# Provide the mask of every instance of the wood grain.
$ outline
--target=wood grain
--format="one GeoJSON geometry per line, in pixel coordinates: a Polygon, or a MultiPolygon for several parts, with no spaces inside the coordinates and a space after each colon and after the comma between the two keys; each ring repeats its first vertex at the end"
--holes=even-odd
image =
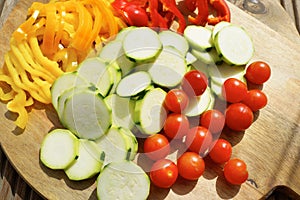
{"type": "MultiPolygon", "coordinates": [[[[272,188],[278,185],[287,185],[300,194],[300,170],[299,166],[300,158],[300,100],[300,76],[299,65],[300,49],[297,43],[297,37],[293,42],[268,27],[261,22],[243,12],[230,4],[232,12],[232,21],[245,27],[253,38],[255,49],[255,54],[253,60],[265,60],[272,66],[272,78],[263,88],[269,99],[269,105],[258,113],[259,117],[245,133],[236,133],[228,132],[222,136],[231,139],[234,146],[233,155],[244,159],[248,164],[251,179],[256,183],[256,187],[248,182],[239,187],[230,186],[225,182],[221,172],[221,168],[213,164],[207,159],[207,170],[197,183],[188,182],[181,180],[170,190],[160,190],[153,188],[149,199],[250,199],[258,199],[272,188]]],[[[36,104],[30,111],[30,120],[27,128],[23,131],[15,128],[13,122],[16,116],[12,113],[7,112],[6,104],[0,103],[0,137],[1,145],[10,161],[21,177],[43,196],[49,199],[96,199],[94,179],[81,182],[72,182],[67,179],[63,172],[50,170],[44,167],[39,161],[39,150],[41,141],[47,132],[59,125],[52,107],[36,104]]],[[[25,19],[26,9],[30,6],[32,1],[21,0],[0,33],[1,55],[9,49],[8,40],[12,31],[25,19]]],[[[8,179],[13,179],[14,174],[7,174],[8,179]]],[[[3,56],[1,56],[0,63],[3,64],[3,56]]],[[[142,161],[142,157],[138,157],[138,161],[142,161]]]]}

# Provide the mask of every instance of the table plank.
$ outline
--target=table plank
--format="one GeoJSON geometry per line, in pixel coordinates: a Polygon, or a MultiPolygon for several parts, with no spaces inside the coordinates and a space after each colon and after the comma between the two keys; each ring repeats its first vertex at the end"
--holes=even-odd
{"type": "Polygon", "coordinates": [[[287,12],[292,19],[295,23],[297,29],[300,33],[300,15],[299,17],[300,9],[300,2],[296,0],[280,0],[280,2],[283,7],[287,12]]]}

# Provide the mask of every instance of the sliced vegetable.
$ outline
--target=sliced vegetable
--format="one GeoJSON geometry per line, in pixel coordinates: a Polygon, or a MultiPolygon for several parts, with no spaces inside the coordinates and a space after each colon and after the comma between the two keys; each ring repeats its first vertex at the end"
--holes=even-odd
{"type": "Polygon", "coordinates": [[[211,66],[207,67],[209,76],[210,76],[212,81],[220,85],[224,85],[222,84],[229,78],[235,78],[239,80],[241,80],[244,78],[245,72],[245,66],[231,66],[226,63],[221,64],[223,65],[215,66],[211,66]]]}
{"type": "Polygon", "coordinates": [[[103,97],[107,96],[112,88],[114,83],[114,79],[113,78],[110,70],[108,70],[109,66],[108,63],[107,63],[99,58],[95,57],[91,58],[89,58],[83,61],[80,65],[78,69],[78,75],[85,79],[86,80],[90,83],[96,86],[100,93],[103,97]]]}
{"type": "Polygon", "coordinates": [[[120,81],[116,89],[116,93],[120,96],[123,97],[127,97],[134,96],[138,94],[143,91],[150,86],[151,82],[151,78],[150,76],[147,72],[139,71],[141,72],[136,72],[128,75],[122,79],[120,81]]]}
{"type": "Polygon", "coordinates": [[[211,99],[211,92],[208,86],[205,91],[202,95],[198,96],[190,97],[189,103],[187,108],[185,109],[183,113],[187,116],[191,117],[193,116],[197,116],[203,113],[203,112],[207,110],[210,105],[211,99]]]}
{"type": "Polygon", "coordinates": [[[133,29],[128,32],[123,41],[123,46],[126,56],[135,61],[143,61],[152,59],[157,56],[160,52],[162,48],[162,44],[159,38],[157,33],[151,29],[147,27],[141,27],[143,28],[133,29]]]}
{"type": "Polygon", "coordinates": [[[46,166],[52,169],[64,169],[71,165],[77,158],[78,156],[79,141],[78,140],[74,135],[73,133],[68,130],[64,129],[55,129],[47,134],[43,140],[42,145],[41,143],[40,156],[41,162],[46,166]]]}
{"type": "Polygon", "coordinates": [[[161,86],[166,87],[174,87],[180,84],[181,81],[183,77],[187,70],[187,66],[185,60],[185,58],[175,49],[173,47],[167,46],[168,47],[164,47],[160,54],[158,56],[154,61],[150,67],[148,71],[151,77],[153,82],[161,86]]]}
{"type": "Polygon", "coordinates": [[[170,30],[165,30],[158,33],[159,37],[164,47],[167,46],[172,46],[178,50],[185,56],[189,49],[189,47],[188,43],[185,38],[181,35],[177,33],[170,30]]]}
{"type": "Polygon", "coordinates": [[[238,65],[245,65],[252,57],[254,53],[254,49],[252,40],[248,34],[243,28],[236,25],[231,25],[225,27],[221,29],[215,37],[214,44],[215,42],[215,47],[219,54],[222,55],[222,59],[229,64],[238,65]]]}
{"type": "Polygon", "coordinates": [[[62,117],[63,123],[66,127],[79,137],[87,139],[95,139],[99,138],[105,134],[111,125],[111,111],[108,107],[100,93],[96,91],[89,90],[86,90],[75,93],[65,101],[64,113],[62,117]]]}
{"type": "Polygon", "coordinates": [[[106,134],[102,137],[96,140],[95,141],[95,142],[99,148],[103,150],[105,154],[104,166],[112,162],[115,162],[125,160],[130,154],[131,150],[131,146],[129,143],[127,136],[121,130],[121,128],[113,127],[111,127],[106,134]]]}
{"type": "Polygon", "coordinates": [[[144,97],[136,102],[135,111],[134,117],[135,121],[140,128],[143,133],[150,135],[160,132],[162,130],[165,120],[167,116],[167,111],[164,106],[164,101],[166,94],[166,92],[159,88],[154,88],[156,89],[152,89],[148,90],[144,97]]]}
{"type": "Polygon", "coordinates": [[[200,26],[192,25],[188,25],[190,26],[187,26],[184,32],[184,36],[187,40],[191,47],[195,48],[195,49],[200,51],[204,51],[208,50],[214,46],[211,36],[212,35],[212,31],[210,29],[200,26]]]}
{"type": "Polygon", "coordinates": [[[105,101],[112,111],[112,125],[117,127],[121,127],[129,129],[132,129],[134,126],[133,116],[134,112],[135,101],[129,98],[123,97],[118,96],[120,95],[115,94],[111,94],[105,98],[105,101]]]}
{"type": "Polygon", "coordinates": [[[204,63],[207,64],[218,64],[222,62],[222,58],[219,55],[215,49],[215,48],[210,49],[212,50],[206,51],[199,51],[195,49],[192,49],[191,52],[194,56],[204,63]]]}
{"type": "Polygon", "coordinates": [[[69,179],[72,180],[78,181],[83,180],[90,178],[94,176],[100,172],[105,158],[105,154],[102,150],[98,148],[96,144],[92,141],[84,139],[79,139],[79,148],[78,157],[74,163],[64,170],[69,179]]]}
{"type": "Polygon", "coordinates": [[[126,31],[124,30],[119,33],[116,37],[116,39],[110,42],[104,46],[100,52],[99,57],[104,60],[111,63],[111,62],[115,62],[119,67],[121,69],[122,75],[123,76],[125,76],[128,72],[132,70],[135,65],[135,63],[127,58],[123,49],[123,39],[121,39],[121,35],[123,31],[124,32],[123,34],[127,33],[133,28],[127,28],[126,31]]]}
{"type": "Polygon", "coordinates": [[[74,87],[79,86],[87,85],[87,87],[89,83],[79,76],[77,72],[70,72],[62,74],[59,78],[56,79],[51,88],[51,93],[52,103],[54,108],[57,109],[58,105],[58,101],[59,97],[60,96],[67,90],[74,87]]]}
{"type": "Polygon", "coordinates": [[[130,161],[124,161],[117,162],[113,162],[108,165],[104,167],[97,180],[97,195],[99,199],[106,199],[110,200],[121,199],[132,200],[130,199],[142,200],[147,199],[150,191],[150,181],[148,175],[144,172],[142,168],[130,161]]]}

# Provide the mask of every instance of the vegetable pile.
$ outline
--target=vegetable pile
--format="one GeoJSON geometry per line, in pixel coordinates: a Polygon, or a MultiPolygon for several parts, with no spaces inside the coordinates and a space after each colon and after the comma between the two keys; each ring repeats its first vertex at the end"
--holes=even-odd
{"type": "Polygon", "coordinates": [[[78,0],[74,1],[64,1],[52,0],[48,4],[44,4],[36,2],[29,8],[27,20],[13,33],[10,42],[10,51],[5,54],[5,64],[0,73],[0,81],[7,85],[8,91],[0,89],[0,100],[8,102],[7,107],[9,111],[16,112],[19,116],[15,122],[17,126],[23,129],[26,125],[28,120],[28,115],[26,107],[33,105],[34,101],[38,101],[45,104],[51,103],[51,98],[50,89],[55,79],[65,72],[69,71],[73,71],[77,69],[78,63],[82,62],[93,49],[101,48],[104,42],[117,33],[120,28],[126,27],[125,23],[114,15],[114,11],[107,0],[87,1],[78,0]]]}
{"type": "Polygon", "coordinates": [[[9,86],[9,91],[0,90],[0,99],[7,102],[8,109],[19,114],[15,124],[24,129],[28,120],[27,107],[33,104],[35,100],[47,104],[52,104],[64,129],[55,129],[46,135],[40,148],[40,160],[46,166],[55,170],[63,170],[70,180],[78,181],[97,176],[97,195],[99,199],[146,199],[150,191],[150,183],[162,188],[171,188],[179,176],[194,181],[201,177],[205,169],[205,157],[209,157],[214,162],[222,167],[225,179],[231,184],[238,185],[244,183],[248,178],[247,164],[241,159],[232,157],[232,147],[229,141],[221,138],[225,127],[237,132],[246,131],[253,122],[255,112],[265,107],[267,103],[267,97],[261,89],[251,89],[265,83],[270,77],[270,66],[262,61],[251,61],[254,51],[251,38],[243,28],[230,22],[230,12],[224,0],[185,0],[184,5],[191,13],[188,17],[189,25],[174,0],[117,0],[110,2],[103,0],[75,0],[65,1],[54,0],[47,4],[34,3],[28,11],[28,19],[14,32],[10,42],[11,49],[5,56],[5,66],[0,72],[0,80],[9,86]],[[143,153],[152,163],[150,171],[146,171],[133,160],[143,153]],[[175,160],[169,158],[171,149],[178,150],[175,160]],[[177,145],[179,140],[184,146],[184,151],[177,145]],[[178,23],[177,29],[173,29],[173,22],[178,23]],[[96,49],[96,55],[87,56],[96,49]],[[219,107],[218,102],[225,106],[219,107]],[[192,14],[198,8],[198,13],[192,14]]]}
{"type": "Polygon", "coordinates": [[[147,27],[129,27],[124,29],[105,45],[97,57],[92,57],[83,61],[75,72],[64,73],[54,83],[51,89],[52,103],[58,114],[60,120],[66,129],[53,130],[45,138],[41,147],[41,160],[48,168],[64,170],[69,179],[79,181],[98,175],[97,182],[97,194],[99,199],[107,198],[107,190],[112,199],[126,196],[130,199],[145,199],[149,195],[150,183],[162,188],[170,188],[176,182],[178,175],[188,180],[198,180],[206,169],[204,157],[208,156],[217,164],[223,166],[225,179],[231,184],[238,185],[244,183],[248,178],[247,164],[241,159],[232,157],[232,147],[230,142],[220,137],[225,126],[236,132],[245,131],[253,123],[253,113],[266,105],[267,101],[266,95],[260,90],[248,89],[247,84],[262,84],[270,78],[270,67],[266,63],[259,61],[248,64],[254,51],[251,39],[242,27],[226,22],[226,24],[217,25],[212,29],[194,25],[187,26],[183,35],[167,30],[157,32],[147,27]],[[134,162],[138,154],[144,154],[153,163],[149,172],[145,171],[134,162]],[[171,149],[180,149],[173,140],[185,144],[185,151],[178,151],[176,161],[169,158],[171,149]],[[238,41],[244,48],[239,50],[238,54],[231,54],[232,49],[223,44],[232,45],[238,41]],[[226,103],[226,107],[220,109],[215,98],[226,103]],[[65,148],[65,143],[72,147],[62,155],[58,152],[65,148]],[[53,136],[58,138],[53,143],[53,136]],[[199,40],[198,34],[203,35],[199,40]]]}

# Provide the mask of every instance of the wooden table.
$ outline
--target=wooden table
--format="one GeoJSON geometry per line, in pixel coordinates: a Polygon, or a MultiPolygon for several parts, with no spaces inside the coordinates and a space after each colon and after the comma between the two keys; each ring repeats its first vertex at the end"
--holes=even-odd
{"type": "MultiPolygon", "coordinates": [[[[296,1],[290,0],[262,0],[266,7],[266,12],[262,14],[257,14],[245,11],[259,20],[289,40],[295,43],[300,44],[299,33],[299,15],[298,10],[300,5],[296,1]]],[[[11,165],[6,156],[4,152],[0,148],[0,200],[9,200],[7,199],[21,200],[25,199],[34,200],[42,199],[19,175],[14,169],[11,165]]],[[[1,16],[0,25],[0,29],[4,22],[8,14],[10,11],[10,9],[14,7],[17,0],[5,0],[4,3],[4,9],[1,16]]],[[[243,8],[243,1],[239,0],[233,1],[230,2],[234,2],[237,7],[243,8]]],[[[1,4],[4,2],[1,0],[1,4]]]]}

